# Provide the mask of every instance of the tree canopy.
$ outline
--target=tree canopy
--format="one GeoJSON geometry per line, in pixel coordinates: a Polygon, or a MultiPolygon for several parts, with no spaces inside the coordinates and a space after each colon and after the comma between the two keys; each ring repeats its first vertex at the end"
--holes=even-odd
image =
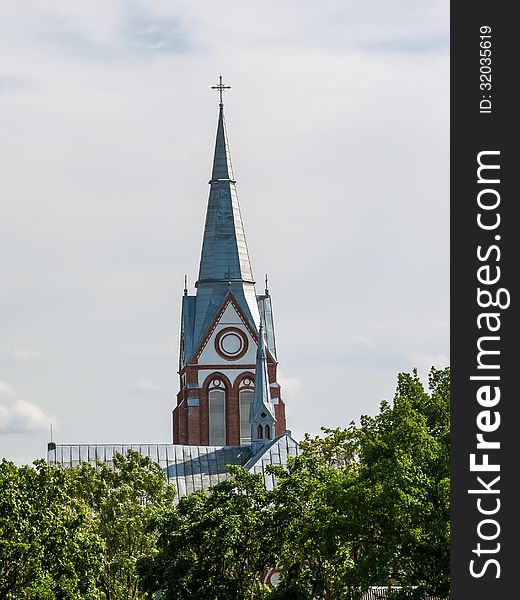
{"type": "Polygon", "coordinates": [[[71,484],[74,494],[86,504],[91,512],[96,533],[103,540],[103,548],[101,556],[101,567],[97,581],[98,588],[106,600],[134,600],[144,597],[144,593],[139,590],[136,564],[139,557],[154,553],[158,532],[148,524],[174,505],[175,488],[168,484],[166,477],[159,464],[133,450],[129,450],[126,455],[115,454],[112,465],[103,464],[96,469],[90,463],[84,463],[69,472],[71,484]]]}
{"type": "Polygon", "coordinates": [[[4,459],[0,465],[0,600],[15,598],[62,599],[99,598],[96,586],[96,577],[101,564],[102,540],[96,532],[91,514],[84,502],[74,497],[71,491],[66,470],[58,467],[49,467],[42,461],[37,461],[34,468],[27,466],[18,467],[4,459]]]}
{"type": "Polygon", "coordinates": [[[370,586],[398,582],[403,588],[416,589],[415,593],[445,596],[449,593],[449,545],[450,541],[449,480],[450,474],[449,369],[431,370],[429,380],[430,394],[424,388],[416,372],[400,374],[393,403],[382,402],[380,413],[374,417],[363,416],[359,427],[324,431],[325,437],[307,438],[301,444],[303,454],[290,464],[287,473],[279,471],[279,485],[273,492],[274,512],[287,520],[282,536],[287,538],[279,560],[288,572],[283,587],[304,585],[310,597],[324,587],[332,598],[348,598],[370,586]]]}
{"type": "Polygon", "coordinates": [[[48,465],[38,460],[34,467],[18,466],[4,460],[0,465],[0,600],[31,598],[39,600],[73,599],[133,600],[146,597],[139,589],[135,564],[140,557],[154,552],[158,533],[148,526],[150,522],[173,504],[175,489],[168,484],[164,473],[158,464],[131,450],[126,456],[116,455],[112,465],[102,465],[97,469],[87,463],[71,469],[48,465]]]}

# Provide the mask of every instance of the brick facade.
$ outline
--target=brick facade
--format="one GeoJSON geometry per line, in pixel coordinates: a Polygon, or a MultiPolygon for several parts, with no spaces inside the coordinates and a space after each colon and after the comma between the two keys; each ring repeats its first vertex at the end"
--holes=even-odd
{"type": "MultiPolygon", "coordinates": [[[[233,446],[240,445],[240,422],[239,393],[241,389],[253,389],[252,385],[241,385],[243,381],[248,379],[254,382],[254,364],[238,365],[223,364],[219,365],[200,365],[195,363],[187,366],[179,372],[181,388],[177,396],[177,405],[173,411],[173,444],[202,445],[209,445],[209,393],[212,381],[219,379],[224,386],[215,389],[224,389],[226,399],[225,406],[226,424],[226,445],[233,446]],[[202,385],[198,387],[199,371],[213,370],[210,374],[205,377],[202,385]],[[224,370],[238,370],[233,383],[222,371],[224,370]],[[186,383],[183,388],[182,384],[184,374],[186,383]]],[[[276,436],[282,435],[286,428],[285,405],[281,397],[281,388],[276,380],[277,364],[268,360],[269,379],[271,386],[271,397],[275,404],[276,426],[276,436]]]]}

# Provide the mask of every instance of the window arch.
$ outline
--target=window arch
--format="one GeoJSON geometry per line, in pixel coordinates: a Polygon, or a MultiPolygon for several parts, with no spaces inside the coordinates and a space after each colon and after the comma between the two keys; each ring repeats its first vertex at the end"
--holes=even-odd
{"type": "Polygon", "coordinates": [[[265,438],[268,440],[272,439],[271,438],[270,428],[269,424],[266,424],[265,427],[265,438]]]}
{"type": "Polygon", "coordinates": [[[263,434],[262,425],[260,424],[259,423],[257,431],[257,435],[258,439],[263,439],[263,434]]]}
{"type": "Polygon", "coordinates": [[[253,398],[253,389],[241,389],[239,393],[240,426],[240,444],[250,444],[251,442],[250,408],[253,398]]]}
{"type": "Polygon", "coordinates": [[[209,390],[209,445],[218,446],[226,445],[226,413],[225,409],[226,399],[226,395],[224,389],[214,389],[209,390]]]}

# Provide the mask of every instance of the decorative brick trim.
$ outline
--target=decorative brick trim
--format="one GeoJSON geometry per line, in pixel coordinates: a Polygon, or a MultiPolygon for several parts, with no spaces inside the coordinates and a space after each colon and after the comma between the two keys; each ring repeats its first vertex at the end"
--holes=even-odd
{"type": "Polygon", "coordinates": [[[251,372],[247,371],[237,376],[233,385],[236,390],[249,389],[254,389],[255,376],[254,371],[251,372]],[[241,387],[241,383],[246,379],[250,379],[253,385],[248,385],[241,387]]]}
{"type": "Polygon", "coordinates": [[[221,363],[219,364],[209,364],[191,365],[190,364],[188,368],[192,369],[196,372],[203,370],[213,370],[217,371],[221,369],[232,370],[230,369],[239,370],[246,369],[255,370],[256,365],[252,364],[229,364],[224,365],[221,363]]]}

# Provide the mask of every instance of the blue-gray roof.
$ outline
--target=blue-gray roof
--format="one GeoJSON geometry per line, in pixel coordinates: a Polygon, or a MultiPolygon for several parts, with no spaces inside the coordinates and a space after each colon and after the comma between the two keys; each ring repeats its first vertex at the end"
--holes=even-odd
{"type": "Polygon", "coordinates": [[[250,421],[252,429],[252,440],[255,440],[255,430],[257,423],[258,415],[265,411],[271,415],[273,422],[275,419],[274,412],[274,408],[272,404],[269,385],[269,379],[267,369],[264,332],[262,324],[260,326],[256,359],[255,380],[253,398],[250,408],[250,421]]]}
{"type": "Polygon", "coordinates": [[[276,343],[275,338],[274,323],[272,309],[271,297],[267,293],[264,295],[257,295],[257,302],[260,315],[264,328],[265,342],[267,348],[275,361],[277,361],[276,343]]]}
{"type": "Polygon", "coordinates": [[[276,352],[270,298],[266,295],[257,297],[232,168],[222,104],[219,111],[215,148],[199,270],[196,297],[185,296],[183,300],[182,313],[182,327],[184,339],[184,350],[181,354],[181,365],[188,363],[199,345],[229,292],[235,297],[252,329],[258,333],[261,311],[264,319],[267,348],[276,361],[276,352]]]}
{"type": "Polygon", "coordinates": [[[51,444],[48,450],[47,461],[49,465],[60,464],[66,467],[78,466],[82,462],[89,462],[95,466],[103,462],[112,467],[115,453],[125,454],[131,449],[158,462],[165,472],[169,482],[176,486],[177,499],[197,490],[208,491],[210,487],[231,477],[225,466],[231,464],[244,466],[252,472],[263,473],[268,489],[274,484],[273,478],[264,471],[267,464],[287,465],[287,456],[296,456],[298,452],[298,445],[287,432],[263,447],[252,457],[252,445],[232,446],[200,446],[165,444],[51,444]]]}
{"type": "Polygon", "coordinates": [[[299,446],[296,440],[293,439],[289,431],[286,432],[261,448],[255,455],[250,458],[248,462],[244,465],[246,469],[253,473],[262,473],[264,477],[264,481],[267,489],[272,489],[275,484],[275,480],[274,476],[266,472],[267,465],[277,465],[285,467],[287,466],[289,456],[295,457],[299,455],[299,446]]]}

